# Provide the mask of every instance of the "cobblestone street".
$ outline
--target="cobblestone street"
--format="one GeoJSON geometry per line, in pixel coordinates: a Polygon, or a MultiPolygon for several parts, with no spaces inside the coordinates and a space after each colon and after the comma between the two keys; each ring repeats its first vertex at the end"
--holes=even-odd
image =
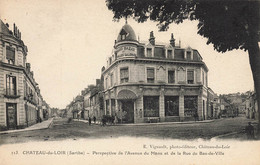
{"type": "MultiPolygon", "coordinates": [[[[160,139],[181,139],[188,140],[200,138],[207,140],[220,135],[223,135],[235,132],[242,132],[246,125],[248,121],[252,121],[255,128],[257,123],[244,117],[238,117],[236,118],[225,118],[212,121],[214,122],[204,123],[199,123],[179,124],[173,123],[146,125],[115,125],[102,127],[99,125],[92,124],[90,127],[86,122],[76,121],[72,121],[71,123],[67,123],[67,119],[58,118],[54,119],[54,122],[51,128],[42,130],[37,130],[20,132],[5,134],[0,135],[1,140],[1,144],[12,143],[18,143],[30,141],[53,141],[71,139],[75,140],[89,138],[102,138],[131,137],[144,137],[160,139]]],[[[224,139],[232,138],[242,140],[246,139],[243,132],[239,134],[223,136],[218,137],[224,139]]]]}

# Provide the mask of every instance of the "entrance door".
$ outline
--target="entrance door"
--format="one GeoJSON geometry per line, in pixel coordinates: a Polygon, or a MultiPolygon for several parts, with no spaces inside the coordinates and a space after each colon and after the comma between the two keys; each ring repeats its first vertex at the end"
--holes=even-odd
{"type": "Polygon", "coordinates": [[[16,104],[11,103],[7,103],[6,105],[6,109],[7,125],[8,129],[15,129],[17,125],[17,115],[16,104]]]}
{"type": "Polygon", "coordinates": [[[123,121],[125,123],[134,123],[134,102],[132,101],[122,101],[122,105],[123,121]]]}

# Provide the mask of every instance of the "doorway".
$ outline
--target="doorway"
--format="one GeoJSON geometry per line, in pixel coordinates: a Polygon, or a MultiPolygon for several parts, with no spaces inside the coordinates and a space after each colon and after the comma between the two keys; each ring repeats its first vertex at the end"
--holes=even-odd
{"type": "Polygon", "coordinates": [[[16,129],[17,125],[17,111],[16,107],[17,107],[15,103],[6,103],[6,116],[7,128],[10,129],[16,129]]]}
{"type": "Polygon", "coordinates": [[[122,107],[121,107],[123,115],[122,116],[123,123],[134,123],[134,101],[130,100],[123,100],[125,101],[121,101],[122,105],[122,107]]]}

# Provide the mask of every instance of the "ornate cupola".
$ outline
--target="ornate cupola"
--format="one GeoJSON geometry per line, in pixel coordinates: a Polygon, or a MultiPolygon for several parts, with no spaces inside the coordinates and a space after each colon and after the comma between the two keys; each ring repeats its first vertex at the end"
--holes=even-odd
{"type": "Polygon", "coordinates": [[[114,50],[116,58],[129,57],[133,57],[137,56],[137,46],[139,43],[137,40],[135,33],[132,27],[126,22],[126,23],[121,29],[119,33],[116,42],[115,40],[114,50]]]}
{"type": "Polygon", "coordinates": [[[116,42],[118,44],[120,42],[128,41],[132,41],[137,42],[137,39],[135,33],[133,29],[130,25],[126,23],[121,29],[118,35],[116,42]]]}

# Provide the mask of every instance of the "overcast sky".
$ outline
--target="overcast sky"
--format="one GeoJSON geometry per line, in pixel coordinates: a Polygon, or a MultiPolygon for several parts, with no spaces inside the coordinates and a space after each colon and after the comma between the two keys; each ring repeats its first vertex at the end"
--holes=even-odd
{"type": "MultiPolygon", "coordinates": [[[[32,70],[34,71],[35,78],[41,89],[41,93],[46,101],[53,107],[64,108],[77,95],[90,84],[95,83],[95,79],[100,78],[101,72],[101,68],[106,62],[106,58],[111,54],[114,42],[119,32],[125,21],[113,22],[113,13],[106,8],[105,0],[85,1],[87,0],[22,0],[18,1],[14,0],[9,0],[4,2],[0,0],[0,17],[4,23],[8,23],[12,29],[15,22],[22,34],[22,39],[28,48],[28,52],[27,61],[31,63],[32,70]]],[[[218,94],[241,92],[253,90],[253,84],[252,75],[249,63],[248,53],[241,50],[235,50],[224,53],[219,53],[213,50],[213,46],[206,44],[207,39],[197,35],[197,22],[186,21],[180,25],[172,24],[167,32],[159,32],[155,22],[150,21],[140,24],[129,18],[127,23],[132,26],[137,36],[144,41],[148,40],[150,31],[154,31],[155,41],[168,43],[170,38],[170,34],[173,33],[178,44],[181,39],[181,47],[189,46],[199,51],[209,69],[209,86],[218,94]]]]}

